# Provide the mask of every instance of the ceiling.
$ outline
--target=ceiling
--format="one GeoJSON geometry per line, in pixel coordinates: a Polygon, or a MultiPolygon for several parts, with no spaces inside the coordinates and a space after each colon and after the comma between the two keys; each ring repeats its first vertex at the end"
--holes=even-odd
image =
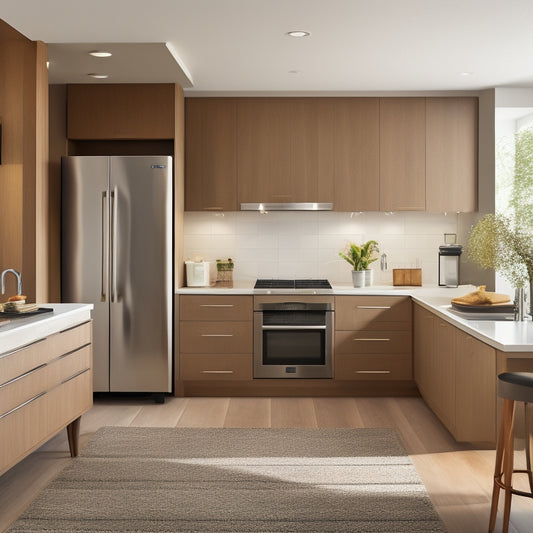
{"type": "Polygon", "coordinates": [[[189,94],[229,94],[305,92],[322,94],[478,90],[494,87],[533,87],[533,30],[533,0],[337,0],[93,0],[84,2],[68,0],[2,0],[0,17],[30,39],[49,43],[51,83],[179,82],[189,94]],[[87,51],[109,47],[115,52],[111,58],[96,60],[87,56],[87,51]],[[285,34],[292,30],[307,30],[311,35],[304,38],[291,38],[285,34]],[[90,72],[110,74],[108,79],[96,81],[86,76],[90,72]]]}

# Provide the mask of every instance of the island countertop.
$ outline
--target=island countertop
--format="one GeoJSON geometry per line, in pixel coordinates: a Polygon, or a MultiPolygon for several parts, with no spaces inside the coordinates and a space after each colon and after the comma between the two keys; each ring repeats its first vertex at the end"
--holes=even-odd
{"type": "Polygon", "coordinates": [[[533,352],[533,323],[531,319],[521,322],[510,320],[495,320],[485,319],[475,320],[464,318],[464,314],[456,314],[451,306],[451,298],[458,296],[462,296],[477,289],[472,285],[463,285],[456,288],[452,288],[433,286],[409,287],[405,286],[397,287],[390,285],[378,285],[362,288],[355,288],[347,284],[333,284],[331,290],[309,290],[305,292],[292,290],[282,291],[255,290],[253,281],[235,282],[232,288],[218,287],[184,287],[176,290],[176,294],[230,295],[301,294],[328,294],[336,296],[344,295],[349,296],[410,296],[414,302],[434,313],[441,318],[476,338],[497,349],[506,352],[533,352]]]}
{"type": "Polygon", "coordinates": [[[93,308],[93,304],[74,304],[66,303],[60,304],[55,303],[51,304],[39,304],[39,307],[46,308],[53,308],[52,312],[24,317],[20,317],[10,318],[9,322],[4,323],[0,323],[0,356],[5,353],[19,348],[55,333],[68,329],[91,319],[91,311],[93,308]]]}

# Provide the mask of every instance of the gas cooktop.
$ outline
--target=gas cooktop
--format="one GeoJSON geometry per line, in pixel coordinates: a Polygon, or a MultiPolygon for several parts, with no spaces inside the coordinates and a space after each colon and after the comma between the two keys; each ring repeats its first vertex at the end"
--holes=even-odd
{"type": "Polygon", "coordinates": [[[294,280],[274,279],[258,279],[255,284],[254,289],[331,289],[332,287],[327,279],[298,279],[294,280]]]}

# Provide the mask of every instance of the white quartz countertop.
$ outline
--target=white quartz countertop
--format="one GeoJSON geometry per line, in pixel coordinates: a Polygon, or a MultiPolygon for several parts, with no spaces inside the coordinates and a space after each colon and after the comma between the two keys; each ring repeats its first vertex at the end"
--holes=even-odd
{"type": "Polygon", "coordinates": [[[507,352],[533,352],[533,323],[531,319],[521,322],[511,320],[469,319],[455,313],[451,308],[451,298],[458,296],[462,296],[477,289],[472,285],[466,285],[455,288],[449,288],[434,286],[410,287],[396,287],[389,285],[354,288],[348,284],[334,284],[331,291],[317,291],[309,290],[305,292],[292,290],[284,291],[277,290],[273,291],[253,289],[254,281],[248,282],[235,282],[232,288],[215,287],[181,288],[176,290],[176,294],[196,294],[213,295],[232,294],[236,295],[293,294],[369,295],[384,296],[398,296],[402,295],[411,296],[414,301],[465,332],[499,350],[507,352]]]}
{"type": "Polygon", "coordinates": [[[42,308],[52,308],[53,312],[46,313],[20,318],[11,318],[8,323],[0,322],[0,355],[26,345],[53,334],[75,326],[91,319],[91,311],[93,308],[93,304],[38,304],[42,308]]]}

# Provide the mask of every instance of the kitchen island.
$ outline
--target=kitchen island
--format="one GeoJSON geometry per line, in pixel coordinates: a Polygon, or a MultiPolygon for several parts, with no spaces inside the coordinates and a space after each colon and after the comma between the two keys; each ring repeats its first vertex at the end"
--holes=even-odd
{"type": "Polygon", "coordinates": [[[71,456],[77,456],[80,418],[92,405],[92,339],[91,304],[39,304],[44,308],[52,308],[51,312],[24,317],[16,317],[0,324],[0,439],[3,444],[0,448],[0,475],[49,439],[63,428],[67,428],[71,456]]]}

